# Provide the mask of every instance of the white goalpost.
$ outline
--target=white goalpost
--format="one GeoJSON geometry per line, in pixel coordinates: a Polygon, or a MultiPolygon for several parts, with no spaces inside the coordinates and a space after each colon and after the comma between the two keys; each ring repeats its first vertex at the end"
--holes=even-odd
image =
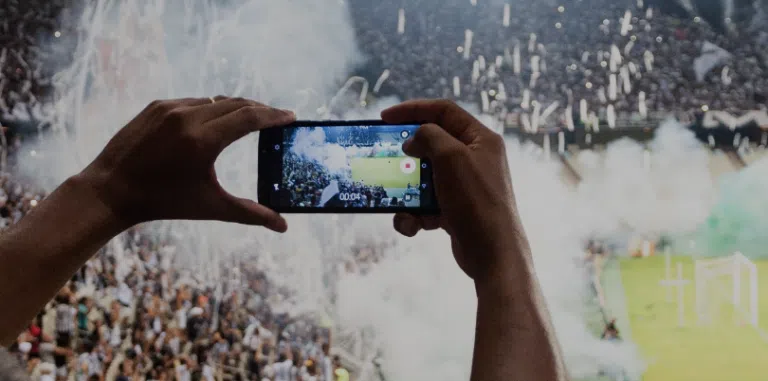
{"type": "Polygon", "coordinates": [[[695,260],[695,276],[696,310],[699,324],[712,324],[713,303],[724,301],[732,305],[742,320],[746,320],[751,326],[758,327],[758,274],[756,264],[738,251],[732,255],[724,258],[695,260]]]}

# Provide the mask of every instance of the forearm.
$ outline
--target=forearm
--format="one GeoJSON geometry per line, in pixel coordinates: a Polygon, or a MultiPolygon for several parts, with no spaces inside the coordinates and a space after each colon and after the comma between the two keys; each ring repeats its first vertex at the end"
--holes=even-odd
{"type": "Polygon", "coordinates": [[[560,351],[543,297],[530,264],[517,264],[512,272],[502,272],[497,276],[476,283],[478,305],[474,356],[471,381],[505,381],[516,380],[559,381],[567,379],[560,351]]]}
{"type": "Polygon", "coordinates": [[[43,307],[78,269],[103,245],[126,227],[115,219],[109,209],[96,198],[82,177],[76,176],[66,181],[19,222],[0,235],[0,302],[5,312],[0,314],[0,343],[8,343],[43,307]]]}

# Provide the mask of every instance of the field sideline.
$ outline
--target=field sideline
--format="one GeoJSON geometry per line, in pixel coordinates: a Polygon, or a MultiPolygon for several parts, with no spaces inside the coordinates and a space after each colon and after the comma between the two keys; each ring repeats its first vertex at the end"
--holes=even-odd
{"type": "MultiPolygon", "coordinates": [[[[380,157],[376,158],[353,158],[350,163],[352,172],[352,179],[355,181],[361,181],[368,185],[381,185],[385,188],[406,188],[409,182],[413,187],[418,187],[420,183],[420,171],[416,170],[410,174],[406,174],[401,171],[400,162],[406,157],[380,157]]],[[[415,159],[417,169],[420,164],[419,159],[415,159]]]]}
{"type": "MultiPolygon", "coordinates": [[[[632,339],[639,347],[649,367],[642,381],[681,381],[685,380],[708,381],[755,381],[768,379],[768,342],[764,341],[753,327],[745,324],[739,325],[733,307],[725,304],[719,306],[712,326],[700,326],[696,324],[695,308],[694,267],[691,257],[672,257],[673,274],[677,262],[683,263],[683,276],[692,282],[685,288],[685,316],[687,325],[681,328],[677,327],[677,305],[675,301],[668,303],[666,291],[658,282],[664,277],[664,260],[663,255],[649,258],[620,260],[621,286],[625,294],[625,307],[632,339]]],[[[758,286],[760,325],[763,329],[768,328],[768,293],[761,295],[760,290],[768,290],[768,261],[757,262],[759,282],[758,286]]],[[[610,282],[603,287],[612,287],[610,282]]]]}

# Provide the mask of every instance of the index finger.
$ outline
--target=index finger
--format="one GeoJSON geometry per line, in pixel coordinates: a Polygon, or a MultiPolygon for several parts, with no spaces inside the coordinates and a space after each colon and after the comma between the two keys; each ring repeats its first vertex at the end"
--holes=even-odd
{"type": "Polygon", "coordinates": [[[444,129],[453,136],[465,144],[469,144],[473,142],[479,132],[481,124],[477,119],[454,102],[447,100],[414,100],[405,102],[382,111],[381,116],[384,121],[388,123],[406,123],[410,122],[435,123],[444,129]]]}

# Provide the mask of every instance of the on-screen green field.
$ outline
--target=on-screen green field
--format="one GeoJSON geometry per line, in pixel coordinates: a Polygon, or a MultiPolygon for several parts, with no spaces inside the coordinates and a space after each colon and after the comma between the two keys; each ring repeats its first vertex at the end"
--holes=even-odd
{"type": "MultiPolygon", "coordinates": [[[[416,170],[410,174],[406,174],[401,170],[400,163],[406,157],[379,157],[377,158],[355,158],[351,159],[352,180],[357,181],[361,181],[368,185],[381,185],[385,188],[406,188],[409,183],[415,187],[419,185],[420,181],[420,171],[416,170]]],[[[414,159],[416,164],[416,168],[419,168],[420,163],[418,159],[414,159]]]]}
{"type": "MultiPolygon", "coordinates": [[[[626,306],[631,328],[631,338],[640,348],[648,367],[642,381],[747,381],[768,380],[768,344],[734,307],[726,302],[714,304],[711,325],[698,325],[695,307],[694,265],[691,257],[672,257],[672,277],[676,276],[676,262],[683,262],[683,278],[691,281],[685,288],[685,327],[678,327],[678,316],[676,290],[672,292],[672,299],[668,300],[667,290],[659,284],[665,273],[665,260],[663,255],[649,258],[625,259],[620,262],[622,282],[626,298],[626,306]]],[[[765,328],[768,324],[768,292],[759,296],[760,327],[765,328]]],[[[758,290],[768,290],[768,262],[757,262],[759,282],[758,290]]],[[[748,300],[748,279],[744,275],[742,300],[748,300]]],[[[720,285],[724,291],[730,290],[726,279],[720,285]]]]}

